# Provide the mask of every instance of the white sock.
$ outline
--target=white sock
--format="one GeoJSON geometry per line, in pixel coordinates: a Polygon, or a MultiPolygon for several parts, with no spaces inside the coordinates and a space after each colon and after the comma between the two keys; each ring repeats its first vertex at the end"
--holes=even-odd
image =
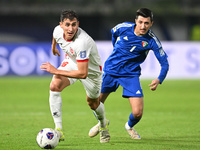
{"type": "Polygon", "coordinates": [[[105,110],[104,105],[101,101],[100,104],[96,110],[95,109],[96,116],[100,122],[100,126],[101,128],[105,128],[106,126],[105,110]]]}
{"type": "Polygon", "coordinates": [[[61,112],[62,103],[61,92],[56,92],[50,91],[49,101],[51,113],[55,124],[55,129],[60,128],[62,131],[62,110],[61,112]]]}
{"type": "Polygon", "coordinates": [[[125,127],[128,131],[129,130],[132,128],[128,125],[128,121],[125,125],[125,127]]]}

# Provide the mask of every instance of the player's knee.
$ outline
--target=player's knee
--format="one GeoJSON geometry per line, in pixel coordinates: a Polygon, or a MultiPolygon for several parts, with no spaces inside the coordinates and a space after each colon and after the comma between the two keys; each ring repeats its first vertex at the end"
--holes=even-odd
{"type": "Polygon", "coordinates": [[[60,88],[56,85],[53,83],[51,83],[50,86],[50,90],[53,91],[60,91],[60,88]]]}
{"type": "Polygon", "coordinates": [[[88,104],[92,110],[96,110],[97,108],[96,104],[91,102],[89,103],[88,104]]]}
{"type": "Polygon", "coordinates": [[[133,112],[133,114],[134,118],[139,119],[141,119],[143,114],[143,112],[141,111],[137,111],[133,112]]]}
{"type": "Polygon", "coordinates": [[[88,98],[87,102],[89,106],[92,110],[96,110],[99,104],[99,102],[95,100],[89,100],[88,98]]]}

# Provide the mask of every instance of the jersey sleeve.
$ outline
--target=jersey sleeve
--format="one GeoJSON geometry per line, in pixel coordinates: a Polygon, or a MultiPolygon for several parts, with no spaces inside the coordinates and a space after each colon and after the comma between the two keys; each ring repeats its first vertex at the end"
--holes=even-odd
{"type": "Polygon", "coordinates": [[[118,25],[111,29],[112,38],[112,42],[113,46],[115,45],[117,38],[119,35],[119,28],[117,27],[121,24],[118,25]]]}
{"type": "Polygon", "coordinates": [[[87,45],[86,42],[82,41],[80,42],[79,43],[79,44],[77,48],[77,57],[76,58],[77,62],[80,62],[89,61],[90,49],[87,45]]]}
{"type": "Polygon", "coordinates": [[[63,31],[61,27],[59,25],[55,27],[53,31],[53,36],[56,41],[58,40],[60,35],[62,34],[63,36],[63,31]]]}
{"type": "Polygon", "coordinates": [[[169,69],[169,64],[167,58],[168,57],[164,50],[163,49],[161,44],[159,40],[155,37],[153,43],[152,42],[153,47],[152,45],[152,49],[154,53],[154,54],[159,62],[161,66],[160,74],[159,74],[158,78],[160,81],[160,85],[163,82],[166,77],[167,74],[169,69]]]}
{"type": "Polygon", "coordinates": [[[117,25],[113,28],[111,29],[112,37],[112,42],[113,46],[114,46],[117,40],[121,33],[126,31],[126,30],[134,25],[134,23],[126,22],[122,22],[124,23],[121,23],[117,25]]]}

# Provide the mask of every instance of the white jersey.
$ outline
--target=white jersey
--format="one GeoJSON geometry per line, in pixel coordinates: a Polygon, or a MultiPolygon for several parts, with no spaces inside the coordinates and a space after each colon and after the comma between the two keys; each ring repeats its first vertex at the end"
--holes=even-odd
{"type": "Polygon", "coordinates": [[[101,60],[99,55],[98,52],[96,45],[94,41],[85,31],[80,28],[78,28],[78,30],[73,39],[74,40],[68,41],[63,38],[64,32],[62,28],[61,28],[60,25],[56,26],[53,32],[53,36],[56,41],[59,45],[61,49],[65,52],[67,56],[76,66],[73,70],[77,69],[77,62],[80,62],[89,61],[88,72],[88,77],[93,77],[93,78],[102,74],[101,60]]]}

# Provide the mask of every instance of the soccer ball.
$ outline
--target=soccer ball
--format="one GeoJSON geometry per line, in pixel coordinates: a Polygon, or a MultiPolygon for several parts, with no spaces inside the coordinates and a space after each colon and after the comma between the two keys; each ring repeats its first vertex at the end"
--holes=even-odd
{"type": "Polygon", "coordinates": [[[37,144],[38,144],[40,148],[47,149],[54,149],[57,145],[59,142],[59,137],[56,131],[50,128],[45,128],[43,129],[38,133],[36,138],[37,144]]]}

